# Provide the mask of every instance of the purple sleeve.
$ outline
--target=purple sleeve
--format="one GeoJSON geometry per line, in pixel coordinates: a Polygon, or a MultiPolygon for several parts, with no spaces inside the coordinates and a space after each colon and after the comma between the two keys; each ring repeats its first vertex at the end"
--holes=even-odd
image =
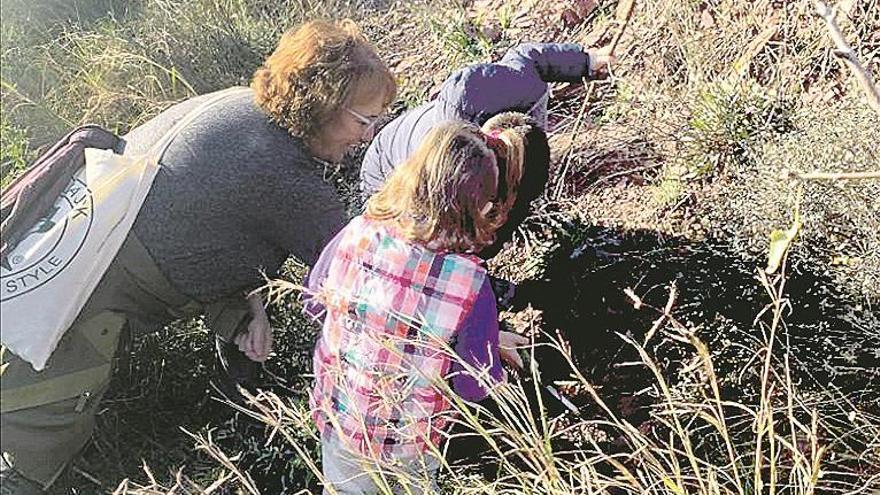
{"type": "Polygon", "coordinates": [[[590,77],[590,70],[589,56],[580,45],[571,43],[524,43],[511,48],[500,61],[502,64],[521,67],[529,67],[538,73],[543,82],[579,82],[582,77],[590,77]]]}
{"type": "Polygon", "coordinates": [[[323,284],[327,277],[329,272],[330,266],[343,235],[344,229],[335,235],[322,251],[317,261],[309,272],[306,282],[306,290],[300,295],[303,302],[303,311],[306,316],[311,318],[319,324],[323,324],[325,312],[325,306],[314,295],[321,291],[323,284]]]}
{"type": "MultiPolygon", "coordinates": [[[[477,369],[488,368],[490,376],[497,381],[501,381],[504,377],[498,348],[499,336],[498,314],[494,295],[487,277],[479,292],[472,310],[466,317],[462,327],[458,334],[455,351],[464,362],[477,369]]],[[[453,367],[453,376],[452,380],[453,388],[458,395],[464,399],[473,402],[481,400],[487,396],[487,392],[480,384],[475,377],[464,371],[460,363],[455,363],[453,367]]]]}
{"type": "Polygon", "coordinates": [[[530,43],[519,45],[511,49],[498,63],[470,65],[454,73],[443,83],[438,98],[438,110],[444,119],[460,119],[481,124],[491,116],[504,111],[514,111],[527,112],[547,92],[548,82],[576,82],[589,73],[589,57],[579,44],[530,43]]]}

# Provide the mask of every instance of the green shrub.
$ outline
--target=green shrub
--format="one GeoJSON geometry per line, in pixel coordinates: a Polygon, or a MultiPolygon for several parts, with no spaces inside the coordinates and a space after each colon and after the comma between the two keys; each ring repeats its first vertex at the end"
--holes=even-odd
{"type": "Polygon", "coordinates": [[[5,189],[8,184],[17,177],[20,172],[27,166],[31,158],[27,135],[24,129],[17,127],[9,122],[4,114],[0,112],[0,189],[5,189]]]}
{"type": "Polygon", "coordinates": [[[462,10],[448,9],[428,17],[429,29],[433,36],[440,40],[444,49],[448,51],[451,67],[456,67],[486,60],[493,52],[493,45],[482,32],[467,16],[462,10]]]}
{"type": "Polygon", "coordinates": [[[730,166],[741,166],[749,164],[754,158],[753,147],[774,132],[784,132],[791,129],[788,105],[770,95],[766,89],[751,81],[725,81],[705,85],[696,92],[690,103],[690,116],[683,140],[685,165],[690,173],[699,176],[712,173],[730,166]]]}

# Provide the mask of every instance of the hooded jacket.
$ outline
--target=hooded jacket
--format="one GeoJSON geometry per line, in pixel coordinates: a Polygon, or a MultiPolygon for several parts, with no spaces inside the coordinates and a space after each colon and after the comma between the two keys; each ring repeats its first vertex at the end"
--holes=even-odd
{"type": "Polygon", "coordinates": [[[499,62],[472,65],[456,71],[443,84],[436,98],[406,112],[389,123],[374,138],[365,155],[360,175],[362,196],[364,201],[381,188],[392,171],[418,148],[422,140],[435,124],[448,120],[464,120],[481,125],[494,115],[507,111],[529,112],[547,92],[549,82],[576,82],[591,75],[589,57],[579,44],[527,43],[511,48],[499,62]]]}

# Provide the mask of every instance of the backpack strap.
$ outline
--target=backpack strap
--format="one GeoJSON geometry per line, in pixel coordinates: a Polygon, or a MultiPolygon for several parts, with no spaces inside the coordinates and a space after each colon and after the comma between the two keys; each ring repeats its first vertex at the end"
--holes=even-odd
{"type": "Polygon", "coordinates": [[[4,191],[0,197],[0,234],[2,241],[0,248],[0,259],[4,259],[35,225],[61,194],[75,174],[85,163],[84,148],[114,149],[121,139],[113,133],[99,126],[91,124],[76,128],[55,144],[4,191]]]}
{"type": "MultiPolygon", "coordinates": [[[[32,171],[39,168],[62,148],[73,142],[89,140],[93,146],[88,146],[104,149],[115,147],[119,140],[116,135],[96,124],[87,124],[73,129],[46,151],[42,153],[38,159],[28,167],[24,174],[15,179],[3,191],[0,206],[5,213],[13,201],[13,197],[21,188],[26,187],[28,176],[32,171]]],[[[6,213],[2,218],[6,219],[6,213]]]]}
{"type": "MultiPolygon", "coordinates": [[[[84,148],[115,149],[120,141],[119,137],[97,125],[90,124],[76,128],[55,144],[5,190],[0,197],[0,235],[2,239],[0,246],[0,263],[5,262],[5,258],[28,233],[51,207],[75,174],[85,163],[84,148]]],[[[151,147],[146,156],[158,163],[173,140],[193,121],[227,98],[248,91],[247,87],[235,87],[220,91],[183,117],[151,147]]]]}

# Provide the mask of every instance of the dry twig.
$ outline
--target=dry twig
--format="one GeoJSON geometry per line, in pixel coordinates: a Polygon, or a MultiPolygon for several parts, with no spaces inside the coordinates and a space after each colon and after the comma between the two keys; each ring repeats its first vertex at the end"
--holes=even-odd
{"type": "Polygon", "coordinates": [[[808,172],[804,173],[794,172],[789,172],[788,177],[804,180],[853,180],[876,179],[880,179],[880,171],[865,171],[863,172],[808,172]]]}
{"type": "Polygon", "coordinates": [[[846,41],[841,32],[836,22],[835,15],[835,11],[824,2],[820,0],[815,4],[818,15],[824,19],[828,27],[830,36],[836,47],[833,53],[847,64],[858,81],[861,85],[867,97],[869,106],[880,115],[880,94],[870,75],[858,59],[854,51],[846,41]]]}
{"type": "Polygon", "coordinates": [[[616,15],[616,19],[620,26],[609,45],[611,54],[615,51],[618,43],[631,19],[634,8],[634,0],[622,0],[618,5],[616,15]]]}
{"type": "MultiPolygon", "coordinates": [[[[635,0],[622,0],[617,7],[615,19],[620,26],[609,44],[609,53],[613,54],[632,17],[634,8],[635,0]]],[[[575,140],[572,138],[563,156],[563,163],[562,170],[559,176],[554,197],[558,199],[561,197],[566,175],[568,170],[571,153],[575,140]]],[[[583,120],[587,112],[587,105],[595,89],[595,80],[589,84],[584,95],[583,102],[575,123],[575,128],[573,132],[573,136],[577,136],[580,131],[583,120]]]]}

